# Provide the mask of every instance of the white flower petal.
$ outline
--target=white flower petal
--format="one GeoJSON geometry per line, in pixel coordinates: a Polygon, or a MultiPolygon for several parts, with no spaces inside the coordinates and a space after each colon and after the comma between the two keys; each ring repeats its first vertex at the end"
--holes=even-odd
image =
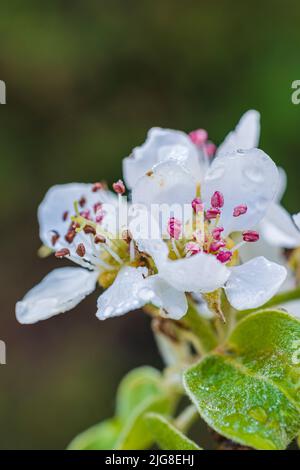
{"type": "Polygon", "coordinates": [[[179,291],[175,289],[158,275],[149,276],[145,281],[144,286],[144,298],[147,298],[147,303],[151,303],[157,307],[162,309],[165,311],[164,316],[171,319],[178,320],[186,314],[188,306],[186,296],[184,293],[179,291]]]}
{"type": "Polygon", "coordinates": [[[194,198],[196,193],[196,182],[192,175],[180,164],[172,160],[155,165],[149,173],[139,179],[132,191],[132,200],[133,204],[143,204],[150,209],[151,204],[166,204],[171,205],[176,204],[182,207],[185,204],[190,204],[194,198]]]}
{"type": "Polygon", "coordinates": [[[273,263],[262,257],[257,257],[246,263],[236,267],[231,268],[231,274],[226,284],[225,289],[226,295],[230,303],[235,309],[240,310],[255,308],[259,307],[269,300],[278,290],[286,278],[287,272],[283,266],[273,263]]]}
{"type": "Polygon", "coordinates": [[[197,292],[204,293],[211,292],[220,287],[224,286],[230,274],[229,270],[213,256],[204,253],[200,253],[190,257],[172,261],[172,259],[158,265],[159,275],[175,288],[183,292],[197,292]]]}
{"type": "Polygon", "coordinates": [[[124,179],[129,189],[133,188],[139,179],[143,176],[156,164],[162,162],[172,159],[181,163],[199,179],[201,178],[201,169],[197,149],[187,134],[183,132],[174,130],[157,128],[152,128],[148,133],[145,143],[139,147],[133,149],[132,154],[123,160],[123,167],[124,179]]]}
{"type": "Polygon", "coordinates": [[[120,271],[115,281],[98,299],[98,306],[97,317],[102,320],[112,317],[119,316],[131,311],[142,307],[146,304],[151,304],[164,310],[164,314],[170,318],[177,319],[181,318],[187,311],[187,301],[185,296],[182,292],[178,292],[157,275],[144,277],[147,273],[147,269],[143,268],[123,267],[120,271]]]}
{"type": "Polygon", "coordinates": [[[292,217],[294,222],[299,230],[300,230],[300,212],[298,213],[293,215],[292,217]]]}
{"type": "Polygon", "coordinates": [[[230,153],[239,149],[250,149],[258,146],[259,139],[260,133],[260,115],[257,111],[253,110],[249,110],[242,116],[235,129],[235,130],[229,133],[222,144],[218,148],[216,153],[216,157],[230,153]]]}
{"type": "Polygon", "coordinates": [[[220,191],[224,197],[224,204],[219,225],[223,226],[225,230],[225,234],[229,234],[230,232],[253,228],[263,217],[274,198],[277,191],[278,183],[278,171],[276,166],[272,160],[262,151],[258,149],[253,149],[244,151],[238,151],[225,156],[216,158],[213,162],[205,177],[203,192],[204,202],[209,207],[211,197],[215,191],[220,191]],[[241,204],[246,204],[248,209],[246,213],[238,217],[233,217],[233,208],[241,204]]]}
{"type": "Polygon", "coordinates": [[[281,305],[278,307],[284,309],[291,315],[296,317],[300,319],[300,301],[298,300],[294,300],[281,305]]]}
{"type": "Polygon", "coordinates": [[[51,272],[37,285],[28,292],[23,299],[16,304],[16,317],[19,322],[25,324],[30,324],[38,321],[47,319],[53,316],[67,311],[71,309],[81,302],[87,295],[94,291],[97,279],[98,273],[80,268],[70,267],[57,268],[51,272]]]}
{"type": "Polygon", "coordinates": [[[143,285],[144,277],[147,273],[147,269],[143,268],[123,267],[119,272],[113,284],[101,294],[98,299],[97,306],[98,308],[96,316],[102,320],[112,317],[122,315],[130,311],[142,307],[146,302],[142,295],[140,295],[143,285]]]}
{"type": "Polygon", "coordinates": [[[295,225],[291,216],[283,207],[276,203],[272,203],[269,208],[266,215],[260,223],[259,226],[259,231],[262,237],[271,245],[286,248],[294,248],[300,245],[300,232],[295,225]]]}
{"type": "MultiPolygon", "coordinates": [[[[251,243],[245,243],[239,250],[239,255],[243,263],[247,262],[253,258],[260,256],[264,256],[269,260],[276,263],[280,264],[285,265],[286,261],[282,248],[278,246],[271,245],[264,237],[260,236],[260,238],[257,242],[251,243]]],[[[260,228],[261,224],[260,223],[256,230],[261,234],[260,228]]]]}
{"type": "Polygon", "coordinates": [[[285,170],[281,167],[276,167],[278,168],[279,176],[279,182],[276,197],[275,195],[275,200],[278,202],[280,202],[285,192],[287,185],[287,176],[285,170]]]}

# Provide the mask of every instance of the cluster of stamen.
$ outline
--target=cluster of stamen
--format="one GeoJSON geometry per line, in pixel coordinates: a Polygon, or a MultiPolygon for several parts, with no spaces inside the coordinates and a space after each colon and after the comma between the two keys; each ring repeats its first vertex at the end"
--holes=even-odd
{"type": "MultiPolygon", "coordinates": [[[[193,224],[194,230],[190,239],[184,236],[179,240],[182,230],[181,222],[177,219],[173,217],[168,220],[168,232],[171,238],[172,248],[178,258],[181,252],[187,257],[192,256],[201,252],[214,255],[221,263],[227,263],[231,261],[235,251],[247,242],[255,242],[259,240],[259,233],[253,230],[248,230],[241,232],[242,240],[236,245],[232,247],[233,241],[223,237],[224,228],[218,225],[224,204],[224,198],[221,192],[215,191],[210,200],[210,207],[205,210],[204,204],[200,197],[196,197],[191,203],[194,214],[194,220],[193,224]]],[[[247,212],[247,205],[241,204],[233,208],[232,217],[239,217],[247,212]]]]}
{"type": "MultiPolygon", "coordinates": [[[[62,236],[68,245],[55,251],[55,256],[58,258],[77,256],[77,260],[81,259],[84,266],[88,264],[92,266],[101,266],[109,271],[114,270],[125,261],[130,260],[135,255],[134,251],[134,247],[129,247],[132,241],[129,235],[116,239],[106,232],[101,225],[106,215],[99,197],[99,201],[90,205],[86,195],[79,198],[79,200],[74,202],[74,212],[66,211],[62,213],[62,221],[70,221],[66,232],[60,234],[57,230],[53,230],[51,240],[53,248],[62,236]],[[87,236],[86,241],[81,237],[79,243],[76,244],[78,233],[83,233],[87,236]],[[89,248],[89,256],[85,257],[89,248]]],[[[120,180],[113,184],[114,191],[119,195],[125,194],[125,184],[120,180]]],[[[98,182],[93,184],[90,192],[97,193],[103,191],[106,187],[105,183],[98,182]]]]}

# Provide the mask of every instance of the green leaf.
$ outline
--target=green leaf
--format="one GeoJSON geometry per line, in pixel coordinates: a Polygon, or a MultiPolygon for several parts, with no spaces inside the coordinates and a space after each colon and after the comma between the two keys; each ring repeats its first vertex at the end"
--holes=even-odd
{"type": "Polygon", "coordinates": [[[68,447],[69,450],[110,450],[114,449],[117,439],[121,430],[121,423],[117,419],[113,418],[104,421],[92,427],[75,437],[68,447]]]}
{"type": "Polygon", "coordinates": [[[122,420],[126,420],[139,404],[150,397],[161,395],[162,391],[161,382],[162,378],[160,372],[154,368],[145,366],[137,368],[128,373],[122,380],[118,388],[117,397],[116,413],[120,418],[122,420]]]}
{"type": "Polygon", "coordinates": [[[97,449],[102,450],[121,449],[136,450],[148,448],[152,444],[153,440],[152,436],[148,428],[144,417],[147,412],[153,411],[165,414],[171,413],[177,401],[177,395],[169,388],[164,387],[161,373],[156,369],[149,367],[140,367],[130,372],[124,377],[119,386],[117,394],[116,416],[92,427],[75,438],[70,444],[69,449],[97,449]]]}
{"type": "Polygon", "coordinates": [[[151,446],[153,439],[145,420],[145,414],[152,411],[164,414],[171,413],[176,402],[176,395],[171,391],[163,386],[162,376],[159,371],[151,367],[140,367],[128,373],[122,381],[119,387],[117,395],[117,415],[124,424],[122,430],[116,443],[115,448],[121,450],[134,450],[145,449],[151,446]]]}
{"type": "Polygon", "coordinates": [[[300,431],[300,321],[279,310],[265,310],[250,315],[240,322],[230,336],[222,350],[217,350],[203,358],[199,363],[189,368],[184,375],[184,384],[187,392],[205,421],[218,432],[239,443],[260,449],[284,449],[300,431]]]}
{"type": "Polygon", "coordinates": [[[148,412],[155,412],[168,415],[173,411],[174,405],[174,398],[165,395],[160,397],[151,397],[142,402],[134,411],[130,417],[127,420],[116,444],[116,449],[121,450],[140,450],[149,448],[153,442],[153,437],[151,432],[148,427],[146,418],[145,417],[148,412]]]}
{"type": "Polygon", "coordinates": [[[148,413],[146,416],[148,426],[155,441],[161,449],[166,450],[202,450],[196,443],[191,440],[186,436],[179,430],[167,419],[163,416],[159,414],[155,413],[148,413]]]}

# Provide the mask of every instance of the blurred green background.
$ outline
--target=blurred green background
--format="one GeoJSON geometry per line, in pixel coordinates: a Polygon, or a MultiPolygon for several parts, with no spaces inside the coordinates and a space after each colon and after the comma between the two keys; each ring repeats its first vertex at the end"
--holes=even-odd
{"type": "Polygon", "coordinates": [[[7,105],[0,107],[1,168],[0,172],[1,244],[0,276],[1,294],[0,338],[7,343],[7,365],[0,367],[0,448],[64,448],[73,436],[90,425],[112,414],[115,388],[124,373],[136,366],[147,363],[160,367],[161,363],[149,328],[149,322],[140,311],[121,318],[100,323],[95,317],[96,292],[72,312],[32,326],[18,326],[14,316],[14,303],[59,262],[53,259],[39,260],[36,255],[39,245],[36,209],[46,190],[55,183],[78,181],[92,182],[105,178],[110,184],[121,176],[121,159],[142,142],[149,127],[162,126],[188,131],[198,127],[208,128],[212,141],[220,143],[225,134],[233,128],[242,113],[249,108],[256,108],[262,113],[262,132],[261,147],[286,169],[289,177],[289,190],[284,199],[286,207],[292,211],[299,211],[300,143],[299,139],[300,107],[291,103],[291,82],[300,78],[299,45],[299,2],[186,1],[173,0],[149,1],[53,0],[47,3],[36,0],[0,2],[0,78],[7,84],[7,105]]]}

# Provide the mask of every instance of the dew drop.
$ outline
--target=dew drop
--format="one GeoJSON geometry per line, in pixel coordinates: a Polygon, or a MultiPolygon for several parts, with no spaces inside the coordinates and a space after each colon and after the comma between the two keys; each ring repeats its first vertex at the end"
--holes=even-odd
{"type": "Polygon", "coordinates": [[[269,200],[263,197],[259,197],[256,201],[255,204],[255,208],[257,211],[261,211],[265,210],[266,206],[269,200]]]}
{"type": "Polygon", "coordinates": [[[250,182],[258,184],[264,182],[264,176],[259,166],[255,166],[251,165],[250,167],[246,167],[243,173],[244,173],[244,175],[250,182]]]}

